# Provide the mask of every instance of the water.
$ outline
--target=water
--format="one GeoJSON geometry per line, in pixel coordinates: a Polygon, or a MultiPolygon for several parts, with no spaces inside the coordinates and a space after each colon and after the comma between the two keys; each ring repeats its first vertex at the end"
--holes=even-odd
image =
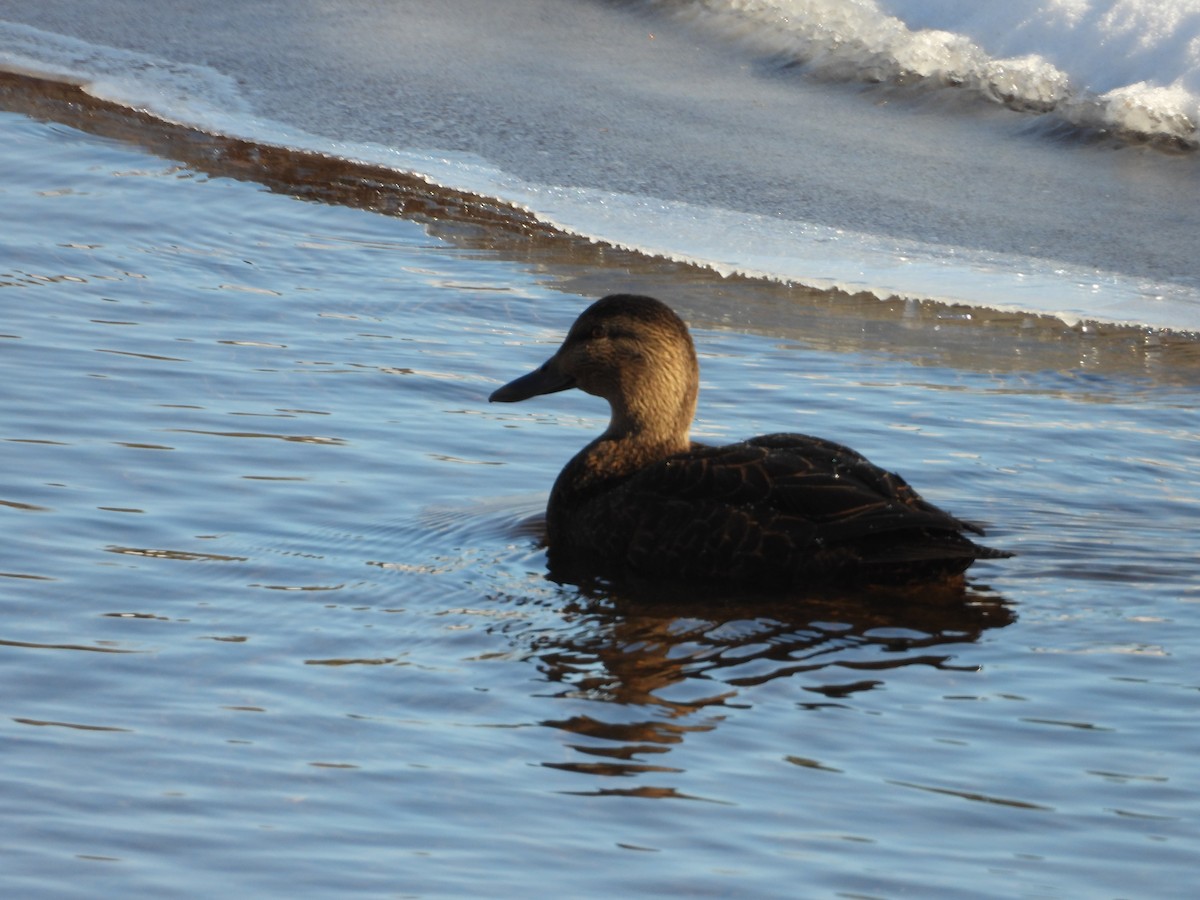
{"type": "Polygon", "coordinates": [[[5,85],[0,193],[7,220],[0,241],[0,511],[8,538],[0,551],[0,677],[8,687],[0,721],[0,884],[13,896],[407,895],[1054,896],[1190,896],[1199,842],[1196,649],[1199,351],[1190,337],[835,294],[734,277],[566,238],[508,209],[367,170],[174,130],[19,82],[5,85]],[[989,525],[989,541],[1020,555],[976,567],[963,605],[885,608],[854,600],[696,607],[591,595],[546,581],[537,535],[544,497],[559,466],[603,425],[599,401],[571,392],[512,407],[488,407],[487,393],[545,358],[579,310],[602,291],[648,290],[677,306],[694,326],[703,374],[698,438],[714,441],[785,428],[838,438],[903,474],[934,502],[989,525]]]}

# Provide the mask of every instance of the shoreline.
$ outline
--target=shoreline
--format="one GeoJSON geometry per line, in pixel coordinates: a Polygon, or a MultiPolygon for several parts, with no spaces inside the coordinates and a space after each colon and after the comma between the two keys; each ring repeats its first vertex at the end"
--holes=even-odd
{"type": "Polygon", "coordinates": [[[122,0],[105,16],[70,16],[81,0],[61,0],[43,9],[6,5],[4,69],[82,84],[85,92],[214,134],[356,160],[420,176],[454,189],[527,209],[550,228],[717,272],[830,289],[1059,318],[1069,325],[1100,322],[1200,334],[1200,272],[1190,237],[1200,222],[1190,198],[1200,181],[1200,159],[1093,144],[1042,132],[1038,121],[998,106],[964,106],[960,92],[914,93],[832,83],[793,69],[779,70],[739,42],[617,5],[571,2],[561,14],[543,15],[557,4],[466,0],[396,15],[372,6],[339,17],[276,3],[233,11],[200,2],[183,18],[146,17],[137,4],[122,0]],[[494,43],[490,36],[505,22],[522,24],[494,43]],[[454,48],[481,47],[479,54],[455,55],[454,48]],[[601,54],[589,34],[606,36],[601,54]]]}
{"type": "Polygon", "coordinates": [[[401,170],[327,154],[214,134],[88,94],[79,82],[0,71],[0,109],[130,144],[159,157],[175,160],[207,175],[255,182],[274,192],[418,221],[435,237],[462,246],[488,250],[513,259],[536,261],[563,289],[591,296],[621,291],[651,293],[670,303],[697,326],[757,331],[834,348],[873,348],[971,369],[1078,369],[1086,356],[1086,369],[1191,384],[1200,379],[1200,333],[1093,321],[1070,324],[1053,315],[1003,311],[934,301],[887,298],[734,274],[587,239],[555,228],[520,206],[450,188],[401,170]]]}

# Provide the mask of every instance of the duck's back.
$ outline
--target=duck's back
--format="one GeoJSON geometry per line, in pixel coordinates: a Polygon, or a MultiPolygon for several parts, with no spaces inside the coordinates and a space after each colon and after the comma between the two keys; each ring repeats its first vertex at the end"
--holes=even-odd
{"type": "Polygon", "coordinates": [[[1003,555],[973,543],[963,532],[983,532],[924,501],[902,478],[878,467],[843,445],[803,435],[776,434],[722,447],[701,447],[660,460],[629,475],[571,497],[571,485],[556,485],[558,515],[551,517],[549,541],[552,566],[595,567],[600,573],[760,586],[803,586],[831,582],[896,582],[959,574],[977,558],[1003,555]]]}

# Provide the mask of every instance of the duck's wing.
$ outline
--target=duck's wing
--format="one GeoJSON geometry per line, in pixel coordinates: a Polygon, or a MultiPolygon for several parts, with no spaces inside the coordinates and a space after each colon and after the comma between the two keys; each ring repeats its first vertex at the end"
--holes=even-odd
{"type": "Polygon", "coordinates": [[[611,540],[625,544],[625,561],[638,571],[746,579],[795,580],[796,573],[844,570],[858,566],[895,567],[941,563],[957,572],[988,552],[965,537],[963,531],[982,531],[924,501],[901,477],[876,466],[849,447],[805,435],[777,434],[723,447],[700,448],[668,458],[643,469],[612,493],[606,514],[615,533],[611,540]]]}
{"type": "Polygon", "coordinates": [[[817,517],[827,525],[846,525],[853,534],[859,525],[872,533],[908,528],[939,528],[985,534],[980,526],[957,518],[922,498],[900,475],[881,468],[850,448],[825,439],[793,434],[775,434],[752,439],[746,445],[765,451],[760,465],[776,474],[773,483],[777,501],[790,511],[817,517]]]}

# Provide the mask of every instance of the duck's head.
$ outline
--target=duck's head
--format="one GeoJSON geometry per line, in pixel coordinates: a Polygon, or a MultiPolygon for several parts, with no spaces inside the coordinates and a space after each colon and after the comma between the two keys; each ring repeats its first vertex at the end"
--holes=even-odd
{"type": "Polygon", "coordinates": [[[684,322],[665,304],[646,296],[620,294],[602,297],[579,316],[558,351],[536,370],[499,388],[488,398],[492,402],[514,402],[575,387],[608,400],[613,416],[605,436],[615,438],[634,437],[685,445],[698,394],[698,367],[692,341],[684,322]]]}

